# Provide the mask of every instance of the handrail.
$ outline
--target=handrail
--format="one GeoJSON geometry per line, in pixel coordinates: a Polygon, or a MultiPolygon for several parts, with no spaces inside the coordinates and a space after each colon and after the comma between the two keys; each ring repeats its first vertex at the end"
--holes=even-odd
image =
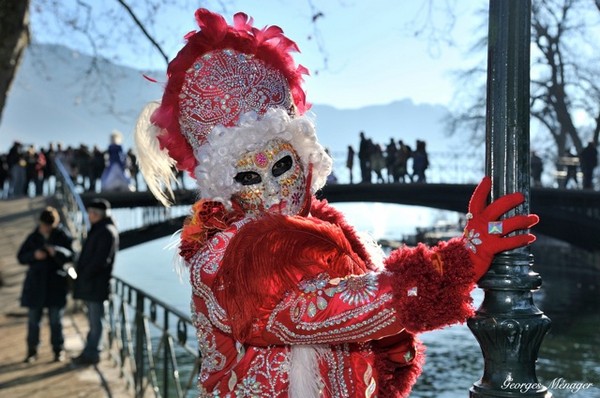
{"type": "MultiPolygon", "coordinates": [[[[195,381],[200,367],[200,354],[195,344],[195,332],[190,316],[145,292],[118,278],[113,276],[111,280],[112,293],[108,301],[109,310],[105,314],[105,321],[107,325],[107,346],[110,358],[119,366],[121,375],[134,390],[136,398],[141,398],[150,393],[157,397],[171,397],[184,398],[190,396],[197,396],[195,381]],[[162,325],[158,320],[162,313],[162,325]]],[[[59,209],[76,242],[82,244],[87,235],[90,225],[82,198],[77,191],[71,178],[61,161],[55,158],[53,162],[56,172],[56,182],[55,199],[60,204],[59,209]]]]}
{"type": "Polygon", "coordinates": [[[108,343],[110,356],[120,369],[122,374],[127,376],[129,384],[134,386],[135,397],[144,397],[148,391],[153,392],[156,397],[175,397],[180,398],[197,395],[196,380],[200,367],[200,357],[198,349],[188,342],[195,341],[194,334],[195,329],[189,316],[117,277],[112,278],[113,293],[109,301],[108,322],[108,343]]]}
{"type": "Polygon", "coordinates": [[[64,215],[68,225],[67,225],[77,242],[81,244],[87,235],[90,225],[85,206],[80,196],[76,190],[75,185],[60,159],[53,158],[53,162],[56,181],[55,196],[62,208],[62,214],[64,215]]]}

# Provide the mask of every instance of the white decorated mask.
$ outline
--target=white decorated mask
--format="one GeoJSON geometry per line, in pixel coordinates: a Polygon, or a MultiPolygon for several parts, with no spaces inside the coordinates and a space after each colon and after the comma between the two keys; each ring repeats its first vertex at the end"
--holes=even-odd
{"type": "Polygon", "coordinates": [[[240,188],[234,195],[234,199],[241,205],[245,212],[252,213],[268,212],[289,215],[298,215],[305,205],[307,192],[306,179],[303,166],[297,153],[289,142],[279,139],[275,139],[268,142],[264,148],[244,154],[237,162],[235,180],[240,188]]]}

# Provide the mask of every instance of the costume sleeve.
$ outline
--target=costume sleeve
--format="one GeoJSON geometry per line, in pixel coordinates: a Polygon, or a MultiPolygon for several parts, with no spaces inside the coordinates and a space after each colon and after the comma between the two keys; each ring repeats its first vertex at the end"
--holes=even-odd
{"type": "Polygon", "coordinates": [[[472,314],[470,291],[473,287],[473,274],[467,253],[460,238],[431,249],[421,244],[417,248],[400,250],[388,259],[386,271],[380,272],[368,272],[362,275],[350,275],[346,277],[330,279],[326,273],[301,281],[296,289],[289,291],[282,300],[272,308],[265,308],[254,326],[258,340],[263,339],[270,344],[308,344],[361,342],[379,339],[405,330],[414,333],[435,329],[454,323],[463,321],[472,314]]]}
{"type": "Polygon", "coordinates": [[[462,240],[458,239],[431,248],[421,245],[413,249],[404,249],[394,252],[386,262],[386,269],[380,272],[357,272],[364,268],[352,266],[358,261],[341,235],[332,233],[336,227],[325,223],[316,226],[303,221],[279,220],[273,229],[269,222],[253,223],[245,226],[231,242],[222,263],[222,276],[219,286],[223,286],[224,307],[231,318],[237,340],[256,345],[279,344],[316,344],[362,342],[375,340],[407,330],[411,332],[430,330],[463,320],[472,313],[470,293],[473,286],[473,269],[462,240]],[[298,238],[306,234],[308,238],[298,238]],[[299,239],[304,242],[296,244],[299,239]]]}
{"type": "Polygon", "coordinates": [[[264,308],[258,322],[253,325],[257,339],[254,343],[259,343],[263,338],[266,344],[317,344],[358,342],[376,339],[401,332],[402,328],[397,311],[392,305],[394,297],[389,285],[380,283],[381,273],[369,272],[362,275],[353,275],[342,278],[330,279],[329,275],[325,273],[319,275],[315,278],[301,281],[297,289],[288,292],[283,299],[272,308],[264,308]]]}

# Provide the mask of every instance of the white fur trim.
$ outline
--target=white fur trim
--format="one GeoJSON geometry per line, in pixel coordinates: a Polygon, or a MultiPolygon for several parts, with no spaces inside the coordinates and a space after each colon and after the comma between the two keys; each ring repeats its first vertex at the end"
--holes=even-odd
{"type": "Polygon", "coordinates": [[[289,398],[319,398],[324,385],[320,372],[319,363],[319,359],[327,348],[323,346],[313,345],[293,345],[291,348],[291,366],[289,378],[289,398]]]}
{"type": "Polygon", "coordinates": [[[312,194],[325,185],[327,176],[331,173],[333,163],[331,158],[317,140],[314,124],[307,115],[291,118],[284,109],[275,108],[269,110],[260,118],[253,112],[245,113],[240,119],[238,126],[230,127],[216,126],[207,136],[207,142],[195,151],[195,156],[198,161],[198,165],[195,170],[195,175],[200,192],[200,197],[220,201],[229,206],[231,196],[241,188],[240,184],[234,181],[236,163],[245,153],[258,150],[271,140],[278,138],[288,142],[293,146],[303,163],[304,171],[308,173],[309,164],[312,164],[313,171],[311,189],[312,194]]]}

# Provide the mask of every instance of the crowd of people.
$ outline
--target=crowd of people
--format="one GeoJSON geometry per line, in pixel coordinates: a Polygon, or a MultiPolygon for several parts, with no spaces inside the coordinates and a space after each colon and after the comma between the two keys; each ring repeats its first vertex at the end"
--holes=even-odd
{"type": "MultiPolygon", "coordinates": [[[[96,144],[91,149],[83,143],[78,147],[64,147],[59,143],[51,143],[45,148],[14,142],[7,154],[0,154],[0,199],[52,194],[54,186],[49,182],[54,173],[52,158],[59,158],[74,182],[82,191],[89,192],[114,191],[135,191],[140,189],[140,179],[136,156],[131,148],[125,153],[120,142],[120,133],[113,132],[108,148],[103,150],[96,144]]],[[[361,131],[357,153],[352,145],[348,145],[345,166],[348,170],[350,183],[427,183],[426,171],[430,165],[425,140],[417,140],[415,150],[401,139],[396,141],[392,137],[386,145],[375,142],[361,131]],[[357,157],[360,170],[360,181],[355,181],[354,174],[355,158],[357,157]]],[[[593,175],[598,163],[598,152],[593,142],[589,142],[579,155],[574,149],[568,150],[559,162],[562,169],[557,172],[557,186],[563,188],[574,188],[593,189],[593,175]]],[[[533,150],[531,156],[531,170],[532,186],[541,187],[545,161],[533,150]]],[[[179,186],[185,188],[183,172],[174,169],[179,186]]],[[[332,172],[328,179],[328,183],[338,183],[336,173],[332,172]]]]}
{"type": "MultiPolygon", "coordinates": [[[[557,185],[560,188],[575,189],[581,188],[586,189],[594,189],[593,180],[594,172],[598,164],[598,152],[596,146],[592,140],[578,153],[574,148],[568,149],[558,161],[558,169],[556,175],[557,185]]],[[[532,151],[530,158],[532,185],[536,187],[542,187],[542,176],[544,169],[544,163],[542,158],[538,155],[536,151],[532,151]]]]}
{"type": "MultiPolygon", "coordinates": [[[[347,154],[345,166],[348,170],[350,183],[356,183],[354,176],[355,157],[358,157],[360,172],[360,183],[427,183],[426,171],[430,166],[428,153],[426,149],[426,142],[422,140],[416,140],[416,145],[414,150],[402,140],[395,141],[392,137],[387,145],[378,144],[370,138],[366,137],[364,131],[360,131],[359,149],[358,154],[350,144],[347,148],[347,154]]],[[[595,170],[598,165],[598,152],[595,143],[591,140],[579,153],[573,148],[569,149],[558,161],[558,169],[556,173],[556,186],[560,188],[587,189],[594,189],[593,179],[595,170]]],[[[530,162],[532,186],[537,187],[543,187],[542,178],[544,170],[544,161],[535,150],[530,153],[530,162]]],[[[334,180],[328,182],[338,182],[334,180]]]]}
{"type": "Polygon", "coordinates": [[[410,182],[427,183],[425,172],[429,166],[428,154],[426,150],[426,141],[416,140],[416,146],[414,150],[401,140],[395,141],[392,137],[385,147],[366,137],[363,130],[359,134],[360,140],[358,154],[350,144],[347,151],[346,167],[349,171],[350,183],[354,183],[353,172],[355,155],[358,157],[361,177],[360,183],[372,183],[374,178],[376,183],[403,183],[410,182]]]}
{"type": "Polygon", "coordinates": [[[110,143],[106,149],[102,149],[96,144],[91,149],[88,145],[82,144],[78,147],[69,146],[65,147],[60,143],[49,143],[47,147],[37,147],[32,144],[28,146],[16,140],[6,154],[0,154],[0,198],[15,198],[27,196],[51,195],[55,186],[50,182],[55,174],[53,159],[59,159],[74,183],[83,192],[120,191],[133,191],[139,189],[138,178],[139,172],[135,155],[130,148],[126,153],[121,144],[121,134],[115,131],[111,134],[110,143]]]}

